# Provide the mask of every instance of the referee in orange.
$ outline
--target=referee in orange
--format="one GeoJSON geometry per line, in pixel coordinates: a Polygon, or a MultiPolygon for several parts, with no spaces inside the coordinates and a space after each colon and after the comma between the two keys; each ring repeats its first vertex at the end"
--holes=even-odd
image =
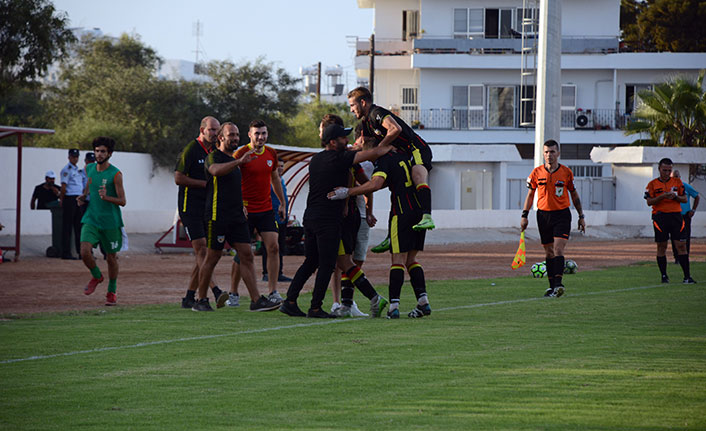
{"type": "Polygon", "coordinates": [[[527,180],[528,193],[524,204],[520,227],[523,232],[528,226],[528,214],[533,204],[535,194],[538,190],[537,209],[537,223],[541,241],[545,250],[547,274],[549,283],[549,287],[544,294],[545,297],[558,297],[563,295],[565,289],[562,283],[562,279],[564,267],[564,251],[570,235],[571,221],[569,194],[578,213],[578,228],[581,232],[585,232],[585,221],[579,197],[574,185],[574,177],[572,171],[566,166],[559,164],[560,149],[558,143],[553,140],[549,140],[544,143],[543,152],[545,163],[533,170],[527,180]]]}

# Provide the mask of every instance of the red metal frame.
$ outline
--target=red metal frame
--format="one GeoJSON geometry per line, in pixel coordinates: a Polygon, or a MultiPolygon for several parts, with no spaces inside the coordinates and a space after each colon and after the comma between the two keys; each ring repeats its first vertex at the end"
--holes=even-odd
{"type": "Polygon", "coordinates": [[[16,135],[17,137],[17,185],[16,208],[16,219],[15,242],[15,246],[0,246],[0,251],[5,250],[12,250],[15,252],[14,261],[19,261],[21,239],[21,207],[22,163],[22,138],[23,134],[53,134],[55,130],[2,126],[0,126],[0,139],[16,135]]]}

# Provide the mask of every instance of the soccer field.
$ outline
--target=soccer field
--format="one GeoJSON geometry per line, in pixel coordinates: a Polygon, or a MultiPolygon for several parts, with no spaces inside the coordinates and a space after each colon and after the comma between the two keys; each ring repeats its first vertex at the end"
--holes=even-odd
{"type": "MultiPolygon", "coordinates": [[[[658,284],[654,264],[582,272],[565,277],[567,292],[562,298],[541,298],[547,280],[529,277],[428,283],[433,315],[417,320],[356,319],[320,320],[288,317],[279,312],[249,313],[244,307],[197,314],[171,305],[121,307],[90,311],[27,315],[0,320],[0,429],[158,429],[486,429],[615,430],[706,429],[706,284],[681,285],[675,271],[670,285],[658,284]]],[[[706,283],[706,263],[692,263],[692,274],[697,281],[706,283]]],[[[402,300],[404,315],[414,304],[410,286],[405,283],[402,300]]],[[[300,298],[302,309],[307,307],[310,295],[300,298]]]]}

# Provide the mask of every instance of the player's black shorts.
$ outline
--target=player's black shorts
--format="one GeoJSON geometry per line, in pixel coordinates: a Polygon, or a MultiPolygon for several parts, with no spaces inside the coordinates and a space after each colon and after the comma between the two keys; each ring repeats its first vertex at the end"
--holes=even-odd
{"type": "Polygon", "coordinates": [[[431,171],[432,167],[432,152],[429,146],[425,143],[419,143],[413,151],[412,156],[410,161],[412,166],[417,165],[422,165],[428,170],[426,171],[431,171]]]}
{"type": "Polygon", "coordinates": [[[405,253],[412,250],[423,251],[425,239],[426,230],[418,231],[413,230],[412,227],[420,221],[422,217],[421,211],[417,214],[401,215],[394,215],[390,214],[389,221],[389,228],[391,249],[390,250],[391,253],[405,253]]]}
{"type": "Polygon", "coordinates": [[[653,225],[655,237],[655,242],[665,242],[670,239],[680,241],[686,241],[686,232],[684,220],[680,212],[666,213],[659,212],[652,215],[653,225]]]}
{"type": "Polygon", "coordinates": [[[197,214],[193,213],[185,213],[179,210],[179,215],[181,222],[185,229],[188,238],[191,241],[206,237],[206,223],[204,219],[204,213],[197,214]]]}
{"type": "Polygon", "coordinates": [[[248,213],[247,219],[251,235],[253,234],[254,230],[256,230],[260,233],[265,232],[278,232],[278,227],[275,219],[275,215],[273,209],[268,211],[255,213],[248,213]]]}
{"type": "Polygon", "coordinates": [[[208,248],[215,250],[223,250],[226,242],[233,246],[236,243],[243,243],[250,244],[250,236],[248,223],[244,221],[236,221],[218,220],[216,221],[208,220],[206,230],[206,239],[208,248]]]}
{"type": "Polygon", "coordinates": [[[570,236],[571,224],[572,219],[569,207],[562,210],[552,211],[547,211],[537,210],[537,221],[538,229],[540,234],[541,242],[544,245],[553,243],[555,238],[563,238],[568,240],[570,236]]]}
{"type": "Polygon", "coordinates": [[[343,221],[341,231],[341,239],[339,244],[338,255],[352,254],[354,253],[357,240],[357,235],[361,224],[361,220],[359,212],[357,208],[353,209],[349,208],[349,212],[343,221]]]}

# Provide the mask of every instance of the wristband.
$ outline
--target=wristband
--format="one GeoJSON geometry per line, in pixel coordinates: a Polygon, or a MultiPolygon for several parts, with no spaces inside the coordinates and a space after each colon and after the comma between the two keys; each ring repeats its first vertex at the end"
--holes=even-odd
{"type": "Polygon", "coordinates": [[[577,217],[579,217],[579,219],[584,219],[584,214],[581,214],[577,217]]]}
{"type": "Polygon", "coordinates": [[[522,218],[527,218],[529,213],[529,210],[523,210],[522,213],[522,218]]]}

